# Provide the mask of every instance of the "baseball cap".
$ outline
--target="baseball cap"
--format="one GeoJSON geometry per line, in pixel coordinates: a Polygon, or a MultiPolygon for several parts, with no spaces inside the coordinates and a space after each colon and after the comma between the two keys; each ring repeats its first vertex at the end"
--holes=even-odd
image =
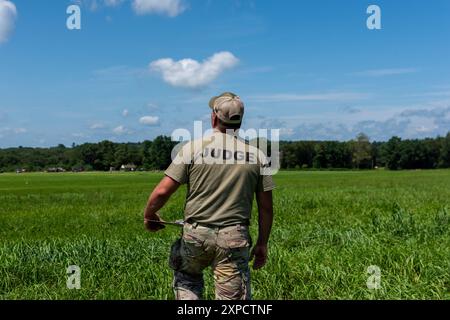
{"type": "Polygon", "coordinates": [[[233,93],[229,92],[225,92],[218,96],[211,98],[209,105],[210,107],[222,122],[226,124],[240,124],[242,121],[244,113],[244,105],[239,96],[233,93]]]}

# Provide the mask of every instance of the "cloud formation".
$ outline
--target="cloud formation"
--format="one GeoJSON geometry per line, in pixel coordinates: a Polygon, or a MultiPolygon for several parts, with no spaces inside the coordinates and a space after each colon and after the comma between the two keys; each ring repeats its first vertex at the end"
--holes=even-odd
{"type": "Polygon", "coordinates": [[[445,118],[449,113],[450,115],[450,107],[445,107],[447,108],[443,108],[421,109],[407,109],[401,112],[400,115],[402,117],[425,117],[438,119],[445,118]]]}
{"type": "Polygon", "coordinates": [[[125,126],[121,125],[113,129],[113,133],[117,135],[122,135],[127,134],[129,133],[128,129],[125,128],[125,126]]]}
{"type": "Polygon", "coordinates": [[[345,106],[340,108],[339,107],[339,111],[344,112],[342,113],[352,114],[356,114],[361,112],[362,110],[359,108],[351,106],[345,106]]]}
{"type": "Polygon", "coordinates": [[[174,17],[177,16],[186,10],[186,6],[182,0],[133,0],[132,6],[135,12],[140,15],[151,14],[157,14],[166,15],[170,17],[174,17]]]}
{"type": "Polygon", "coordinates": [[[93,130],[104,129],[105,127],[106,126],[102,123],[95,123],[91,125],[90,126],[89,128],[93,130]]]}
{"type": "Polygon", "coordinates": [[[25,128],[21,127],[14,128],[6,127],[2,127],[4,128],[0,128],[0,137],[3,137],[7,135],[11,135],[15,134],[17,135],[26,133],[29,131],[25,128]]]}
{"type": "Polygon", "coordinates": [[[122,3],[125,0],[104,0],[104,2],[106,6],[115,7],[122,3]]]}
{"type": "Polygon", "coordinates": [[[393,136],[399,136],[406,139],[412,139],[441,136],[446,135],[450,130],[450,107],[438,107],[434,108],[411,108],[398,110],[385,117],[376,117],[374,114],[362,112],[356,117],[350,117],[346,115],[340,118],[337,114],[334,119],[328,116],[323,119],[315,118],[269,117],[263,117],[255,119],[257,127],[273,129],[278,127],[282,139],[305,140],[337,140],[346,141],[355,138],[358,133],[363,132],[369,136],[372,140],[381,141],[385,141],[389,139],[393,136]]]}
{"type": "Polygon", "coordinates": [[[139,123],[144,124],[142,125],[153,126],[159,124],[159,117],[155,116],[144,116],[139,119],[139,123]]]}
{"type": "Polygon", "coordinates": [[[203,87],[209,84],[222,74],[223,72],[236,66],[240,60],[231,53],[226,51],[217,53],[202,62],[191,59],[184,59],[176,61],[170,58],[159,59],[150,63],[150,70],[161,73],[165,82],[175,87],[198,88],[203,87]]]}
{"type": "MultiPolygon", "coordinates": [[[[189,7],[183,0],[129,0],[134,12],[139,15],[156,14],[163,15],[171,17],[175,17],[179,15],[185,11],[189,7]]],[[[95,11],[99,8],[104,7],[117,7],[128,0],[71,0],[76,4],[85,6],[91,11],[95,11]]]]}
{"type": "Polygon", "coordinates": [[[11,33],[14,29],[15,23],[17,16],[17,10],[15,5],[11,1],[5,0],[0,0],[0,44],[6,42],[9,38],[11,33]]]}

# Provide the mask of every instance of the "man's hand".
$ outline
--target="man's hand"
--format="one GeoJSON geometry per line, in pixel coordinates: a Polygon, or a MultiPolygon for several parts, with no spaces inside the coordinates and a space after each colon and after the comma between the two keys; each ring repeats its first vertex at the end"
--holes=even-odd
{"type": "Polygon", "coordinates": [[[146,229],[151,232],[156,232],[165,228],[166,227],[162,224],[157,222],[158,221],[163,221],[157,213],[156,213],[151,216],[144,219],[144,224],[146,229]]]}
{"type": "Polygon", "coordinates": [[[151,222],[153,221],[162,221],[160,217],[157,213],[158,210],[160,210],[170,197],[177,189],[181,184],[166,175],[161,181],[158,185],[153,191],[148,200],[147,205],[144,212],[144,223],[147,230],[151,232],[156,232],[166,227],[162,224],[157,222],[151,222]]]}
{"type": "Polygon", "coordinates": [[[261,268],[266,264],[267,260],[268,253],[268,249],[267,245],[260,245],[256,244],[253,248],[250,255],[250,261],[254,259],[253,268],[255,270],[257,270],[261,268]]]}

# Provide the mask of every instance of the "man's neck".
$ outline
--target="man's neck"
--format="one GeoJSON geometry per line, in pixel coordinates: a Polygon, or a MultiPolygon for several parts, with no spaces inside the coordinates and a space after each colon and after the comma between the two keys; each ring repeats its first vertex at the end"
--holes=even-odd
{"type": "Polygon", "coordinates": [[[213,130],[214,133],[218,133],[227,134],[234,136],[237,135],[238,131],[238,129],[227,129],[223,131],[218,128],[219,127],[214,127],[213,130]]]}

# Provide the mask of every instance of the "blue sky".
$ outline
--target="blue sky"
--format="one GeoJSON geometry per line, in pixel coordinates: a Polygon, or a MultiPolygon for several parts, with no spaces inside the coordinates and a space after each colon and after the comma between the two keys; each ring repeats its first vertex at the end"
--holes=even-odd
{"type": "Polygon", "coordinates": [[[361,131],[367,133],[372,140],[385,140],[395,134],[404,138],[420,138],[447,134],[450,129],[450,2],[446,0],[386,1],[343,0],[339,1],[173,0],[39,0],[0,0],[0,147],[23,146],[46,146],[99,141],[105,139],[116,141],[141,141],[162,134],[170,135],[175,128],[185,128],[192,131],[194,120],[204,121],[205,128],[210,124],[208,102],[211,96],[227,91],[238,92],[246,106],[244,128],[280,128],[283,139],[319,139],[348,140],[361,131]],[[367,7],[376,3],[381,9],[382,30],[370,30],[366,27],[367,7]],[[67,7],[75,3],[81,7],[81,30],[67,30],[67,7]]]}

